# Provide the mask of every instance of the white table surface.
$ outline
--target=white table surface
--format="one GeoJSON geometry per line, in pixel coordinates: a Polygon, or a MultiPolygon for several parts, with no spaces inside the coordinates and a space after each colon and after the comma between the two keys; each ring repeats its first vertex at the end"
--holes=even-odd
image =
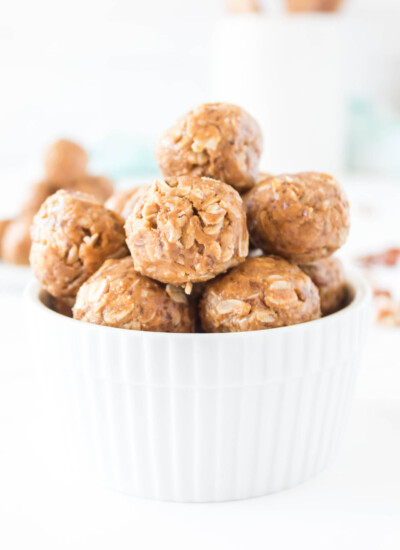
{"type": "MultiPolygon", "coordinates": [[[[0,352],[0,550],[48,549],[57,550],[119,549],[132,548],[140,550],[167,548],[178,550],[301,549],[336,550],[373,549],[398,550],[400,546],[400,329],[373,328],[367,346],[356,392],[356,397],[342,450],[335,464],[319,477],[291,490],[253,500],[216,504],[172,504],[147,501],[81,484],[65,475],[47,452],[48,443],[42,430],[41,413],[36,398],[34,376],[22,326],[23,312],[21,288],[30,275],[28,270],[0,265],[0,329],[2,334],[0,352]]],[[[343,253],[349,258],[357,254],[400,243],[400,222],[397,215],[400,204],[400,184],[377,184],[350,181],[347,188],[353,200],[353,233],[343,253]],[[375,211],[366,215],[371,204],[375,211]]],[[[400,284],[397,274],[393,271],[393,285],[400,284]]]]}

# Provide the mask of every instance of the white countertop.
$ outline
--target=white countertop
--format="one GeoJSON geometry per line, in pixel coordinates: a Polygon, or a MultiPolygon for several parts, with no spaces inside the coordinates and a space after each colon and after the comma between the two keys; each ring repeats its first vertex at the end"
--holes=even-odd
{"type": "MultiPolygon", "coordinates": [[[[400,330],[374,327],[368,342],[346,438],[336,463],[319,477],[291,490],[258,499],[220,504],[172,504],[147,501],[80,484],[76,480],[65,477],[47,451],[45,436],[41,429],[41,416],[34,389],[34,378],[22,326],[23,309],[21,289],[29,274],[27,270],[0,265],[0,329],[2,335],[0,353],[0,548],[6,550],[34,548],[58,550],[75,548],[73,550],[136,548],[140,550],[166,548],[189,550],[283,549],[332,550],[376,549],[397,550],[400,546],[400,330]]],[[[348,257],[400,243],[399,223],[397,213],[400,202],[400,185],[376,185],[351,182],[347,189],[353,200],[353,223],[352,236],[343,254],[348,257]],[[374,213],[365,215],[369,205],[374,207],[374,213]]],[[[393,270],[394,285],[400,283],[393,270]]]]}

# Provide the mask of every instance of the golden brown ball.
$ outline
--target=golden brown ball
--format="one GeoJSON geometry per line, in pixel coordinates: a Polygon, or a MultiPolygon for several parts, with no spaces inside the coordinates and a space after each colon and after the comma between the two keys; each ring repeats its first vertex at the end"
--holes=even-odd
{"type": "Polygon", "coordinates": [[[219,277],[207,283],[200,304],[200,316],[203,329],[207,332],[234,332],[259,330],[296,324],[305,322],[319,318],[321,314],[318,290],[312,281],[301,269],[281,258],[274,256],[263,256],[265,257],[250,258],[227,274],[219,277]]]}
{"type": "Polygon", "coordinates": [[[255,184],[258,174],[259,161],[262,150],[262,135],[258,123],[243,109],[235,105],[225,103],[201,104],[183,117],[169,130],[162,137],[157,145],[156,155],[159,166],[164,176],[178,176],[188,174],[195,176],[204,176],[223,181],[231,185],[241,192],[250,188],[255,184]]]}
{"type": "Polygon", "coordinates": [[[29,255],[31,246],[30,229],[32,222],[32,215],[28,214],[23,214],[6,224],[4,230],[0,246],[0,258],[6,262],[17,265],[29,265],[29,255]]]}
{"type": "Polygon", "coordinates": [[[137,330],[161,332],[194,332],[195,312],[192,304],[181,288],[166,286],[144,276],[135,271],[131,257],[117,260],[107,260],[97,272],[88,279],[81,287],[78,293],[73,311],[74,318],[80,320],[96,324],[133,330],[137,330]]]}
{"type": "Polygon", "coordinates": [[[107,258],[120,258],[128,254],[125,242],[125,233],[123,227],[123,220],[116,214],[94,200],[91,196],[64,190],[60,190],[45,201],[34,218],[34,222],[31,230],[32,244],[30,259],[34,274],[48,292],[55,297],[64,298],[74,298],[79,288],[102,264],[107,258]]]}
{"type": "Polygon", "coordinates": [[[134,261],[135,269],[141,273],[162,282],[177,285],[205,281],[210,279],[243,261],[248,253],[248,235],[244,210],[240,196],[231,186],[219,181],[191,176],[183,176],[156,180],[141,198],[126,223],[127,242],[134,261]]]}
{"type": "Polygon", "coordinates": [[[80,178],[86,174],[88,162],[88,156],[85,150],[79,145],[71,141],[65,139],[61,139],[53,143],[46,151],[44,160],[46,179],[62,186],[76,179],[80,178]]]}
{"type": "Polygon", "coordinates": [[[312,172],[291,175],[282,175],[269,179],[253,188],[244,198],[251,244],[267,253],[277,254],[296,263],[308,263],[328,256],[344,244],[349,233],[350,221],[349,202],[344,192],[336,180],[330,175],[312,172]]]}

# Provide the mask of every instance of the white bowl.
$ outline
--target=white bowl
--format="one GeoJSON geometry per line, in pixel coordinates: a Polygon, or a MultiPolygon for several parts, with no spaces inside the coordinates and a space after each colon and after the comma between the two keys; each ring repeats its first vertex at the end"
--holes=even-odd
{"type": "Polygon", "coordinates": [[[70,319],[52,311],[42,302],[39,284],[33,280],[26,289],[25,298],[30,339],[43,390],[41,398],[47,409],[47,416],[56,420],[57,431],[64,430],[69,449],[81,472],[114,489],[139,496],[162,500],[202,502],[249,498],[289,488],[314,476],[329,463],[337,450],[351,401],[361,352],[369,321],[370,290],[364,278],[350,270],[347,279],[353,298],[350,304],[339,312],[322,319],[299,325],[262,331],[225,334],[173,334],[130,331],[94,325],[70,319]]]}

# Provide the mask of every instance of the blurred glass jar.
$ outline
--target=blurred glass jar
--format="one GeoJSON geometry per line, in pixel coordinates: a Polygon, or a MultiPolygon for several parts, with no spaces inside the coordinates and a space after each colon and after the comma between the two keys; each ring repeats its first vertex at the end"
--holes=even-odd
{"type": "Polygon", "coordinates": [[[399,178],[400,172],[400,6],[392,10],[377,6],[375,11],[354,16],[347,17],[345,21],[346,37],[346,70],[345,77],[348,106],[347,167],[352,171],[399,178]]]}
{"type": "Polygon", "coordinates": [[[272,172],[315,170],[338,172],[342,171],[344,154],[343,140],[344,114],[342,35],[342,19],[335,15],[284,15],[270,16],[258,14],[228,16],[221,21],[216,30],[212,52],[214,98],[239,104],[249,111],[261,124],[265,140],[262,167],[272,172]]]}

